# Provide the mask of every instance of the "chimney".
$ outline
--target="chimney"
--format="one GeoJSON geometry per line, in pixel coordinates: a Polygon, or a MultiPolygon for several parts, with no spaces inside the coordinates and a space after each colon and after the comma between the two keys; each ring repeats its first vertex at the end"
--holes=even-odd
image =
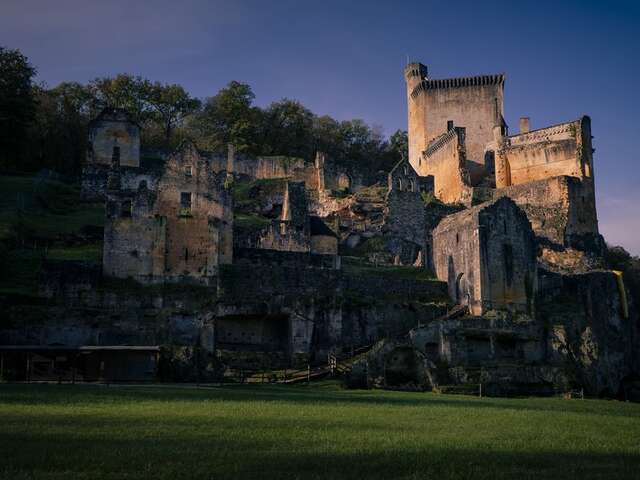
{"type": "Polygon", "coordinates": [[[529,117],[521,117],[519,121],[519,133],[521,134],[528,133],[530,130],[530,121],[529,117]]]}

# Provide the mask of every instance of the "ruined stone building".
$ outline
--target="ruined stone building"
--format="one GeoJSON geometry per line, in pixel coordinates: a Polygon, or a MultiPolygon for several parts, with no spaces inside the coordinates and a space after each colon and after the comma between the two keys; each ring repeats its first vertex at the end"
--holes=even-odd
{"type": "Polygon", "coordinates": [[[108,176],[111,170],[125,167],[136,168],[140,167],[140,126],[134,121],[126,110],[114,108],[106,108],[94,119],[89,124],[87,157],[82,176],[82,196],[84,200],[103,200],[108,176]]]}
{"type": "Polygon", "coordinates": [[[533,232],[525,213],[508,197],[501,197],[493,202],[487,202],[451,215],[444,218],[433,232],[433,261],[437,278],[446,279],[450,295],[458,304],[467,305],[474,315],[480,315],[489,310],[507,310],[532,314],[537,281],[536,245],[533,232]]]}
{"type": "Polygon", "coordinates": [[[311,215],[308,204],[308,195],[304,182],[294,182],[286,180],[283,185],[282,203],[278,217],[273,219],[267,226],[253,230],[248,234],[236,233],[235,247],[246,248],[254,248],[286,252],[310,253],[316,255],[329,255],[334,257],[335,267],[339,268],[338,245],[338,238],[336,233],[327,226],[324,220],[315,215],[311,215]]]}
{"type": "Polygon", "coordinates": [[[203,159],[192,144],[186,142],[166,160],[160,169],[153,171],[141,171],[127,174],[116,169],[110,173],[106,194],[106,215],[103,256],[103,268],[106,275],[119,278],[133,278],[144,283],[173,282],[191,278],[207,282],[216,276],[219,265],[232,263],[233,253],[233,214],[231,194],[225,184],[227,175],[214,173],[208,159],[203,159]]]}

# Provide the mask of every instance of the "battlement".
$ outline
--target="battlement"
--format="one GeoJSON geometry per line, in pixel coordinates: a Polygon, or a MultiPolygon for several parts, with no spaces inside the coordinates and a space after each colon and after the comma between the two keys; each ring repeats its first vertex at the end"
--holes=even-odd
{"type": "Polygon", "coordinates": [[[412,78],[416,77],[420,79],[425,79],[428,75],[428,70],[426,66],[421,63],[410,63],[405,66],[404,72],[405,78],[408,82],[412,78]]]}
{"type": "Polygon", "coordinates": [[[446,79],[424,79],[412,90],[411,97],[414,98],[424,91],[429,90],[471,87],[491,85],[503,85],[505,80],[505,74],[495,74],[493,75],[487,75],[468,77],[462,77],[446,79]]]}
{"type": "Polygon", "coordinates": [[[528,131],[528,132],[516,134],[508,137],[509,143],[513,147],[541,142],[558,140],[575,137],[576,134],[581,125],[584,120],[588,121],[588,117],[583,117],[577,120],[553,125],[538,129],[528,131]]]}

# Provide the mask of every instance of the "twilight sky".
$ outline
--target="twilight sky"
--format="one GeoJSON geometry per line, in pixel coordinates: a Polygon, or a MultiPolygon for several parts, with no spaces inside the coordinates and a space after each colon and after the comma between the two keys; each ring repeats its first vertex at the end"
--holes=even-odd
{"type": "Polygon", "coordinates": [[[402,70],[407,58],[427,64],[432,78],[505,72],[507,78],[505,88],[506,120],[515,134],[519,116],[531,116],[532,129],[591,115],[595,152],[594,160],[600,229],[610,244],[620,244],[636,255],[640,254],[640,169],[638,152],[640,96],[637,80],[640,76],[640,3],[635,0],[579,1],[423,1],[188,0],[0,0],[0,45],[21,50],[38,69],[38,79],[53,87],[63,80],[87,81],[99,76],[126,72],[169,83],[180,83],[196,97],[211,96],[232,79],[251,84],[260,106],[284,97],[298,99],[317,114],[328,114],[338,119],[360,118],[383,127],[386,135],[406,126],[406,102],[402,70]]]}

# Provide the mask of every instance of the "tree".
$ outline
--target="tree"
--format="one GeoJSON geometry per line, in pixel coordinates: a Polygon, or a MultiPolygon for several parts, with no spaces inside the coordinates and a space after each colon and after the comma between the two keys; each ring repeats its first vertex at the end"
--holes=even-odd
{"type": "Polygon", "coordinates": [[[250,86],[236,81],[232,81],[214,96],[207,99],[202,112],[195,118],[190,127],[199,140],[199,144],[205,148],[215,151],[225,151],[228,143],[233,143],[237,151],[255,153],[257,142],[257,128],[260,121],[260,111],[251,105],[255,97],[250,86]]]}
{"type": "Polygon", "coordinates": [[[631,295],[633,301],[636,305],[640,304],[640,257],[631,255],[622,246],[607,246],[605,257],[606,266],[613,270],[622,271],[624,283],[631,295]]]}
{"type": "Polygon", "coordinates": [[[92,110],[99,111],[106,107],[119,108],[127,110],[134,120],[143,125],[147,123],[151,118],[153,111],[146,99],[144,94],[145,80],[140,77],[135,77],[128,74],[118,74],[116,77],[110,78],[109,77],[97,78],[89,83],[88,88],[91,93],[93,100],[92,110]]]}
{"type": "Polygon", "coordinates": [[[407,131],[403,130],[398,130],[392,134],[389,140],[389,146],[390,150],[397,153],[399,158],[408,158],[408,136],[407,131]]]}
{"type": "Polygon", "coordinates": [[[175,84],[171,85],[164,85],[158,82],[152,83],[148,81],[144,81],[141,86],[142,95],[144,99],[155,111],[154,120],[161,124],[164,134],[164,142],[168,144],[174,129],[183,122],[186,117],[197,111],[200,107],[200,100],[191,97],[181,86],[175,84]]]}
{"type": "Polygon", "coordinates": [[[264,122],[262,128],[262,138],[263,150],[265,154],[290,156],[308,158],[312,157],[316,153],[312,151],[313,143],[313,135],[312,131],[314,117],[313,113],[297,101],[284,98],[280,101],[274,102],[264,111],[264,122]]]}
{"type": "Polygon", "coordinates": [[[65,82],[52,89],[47,89],[40,87],[34,89],[37,106],[36,112],[30,135],[30,157],[34,165],[33,169],[44,168],[50,168],[63,173],[75,174],[79,172],[86,153],[86,146],[87,126],[89,119],[96,113],[91,110],[93,99],[90,91],[84,86],[75,82],[65,82]]]}
{"type": "Polygon", "coordinates": [[[29,127],[34,117],[35,105],[32,80],[36,73],[36,69],[30,64],[27,58],[17,50],[12,50],[0,47],[0,168],[6,169],[15,168],[23,165],[26,160],[29,127]]]}
{"type": "Polygon", "coordinates": [[[313,142],[315,151],[321,151],[327,154],[330,158],[337,159],[343,159],[345,156],[346,148],[342,130],[338,121],[329,116],[325,115],[320,117],[314,116],[312,128],[313,142]]]}

